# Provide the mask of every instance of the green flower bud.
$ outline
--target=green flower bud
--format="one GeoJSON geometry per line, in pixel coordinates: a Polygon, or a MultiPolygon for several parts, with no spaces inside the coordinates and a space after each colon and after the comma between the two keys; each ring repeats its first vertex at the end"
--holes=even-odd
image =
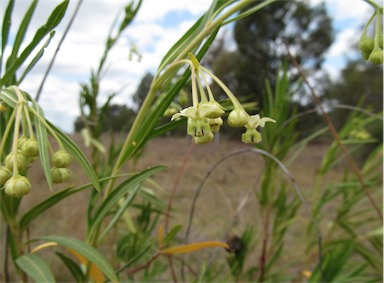
{"type": "Polygon", "coordinates": [[[242,142],[247,143],[245,144],[254,143],[258,143],[262,141],[262,137],[260,133],[255,129],[247,129],[245,133],[242,134],[242,142]]]}
{"type": "Polygon", "coordinates": [[[65,168],[69,166],[72,162],[72,158],[70,154],[67,151],[63,150],[58,150],[53,156],[52,158],[53,166],[57,168],[65,168]]]}
{"type": "Polygon", "coordinates": [[[21,150],[23,146],[28,139],[28,137],[24,135],[20,137],[17,142],[18,148],[19,149],[21,150]]]}
{"type": "Polygon", "coordinates": [[[177,109],[173,107],[169,107],[164,113],[164,116],[167,117],[172,116],[176,113],[178,113],[178,110],[177,109]]]}
{"type": "Polygon", "coordinates": [[[39,152],[38,142],[37,142],[35,138],[30,138],[23,144],[21,149],[25,156],[26,155],[28,157],[34,157],[38,156],[39,152]]]}
{"type": "Polygon", "coordinates": [[[213,119],[221,117],[225,112],[223,107],[218,103],[215,101],[210,101],[208,102],[200,103],[198,107],[199,114],[203,117],[213,119]]]}
{"type": "Polygon", "coordinates": [[[210,133],[203,135],[205,136],[197,137],[193,137],[193,140],[195,144],[200,144],[198,145],[205,144],[206,144],[210,142],[214,139],[214,134],[212,132],[208,132],[210,133]]]}
{"type": "Polygon", "coordinates": [[[383,63],[383,50],[381,49],[374,49],[371,53],[369,57],[369,61],[370,61],[374,64],[378,65],[383,63]]]}
{"type": "Polygon", "coordinates": [[[14,164],[15,160],[15,155],[16,157],[16,162],[18,171],[22,172],[26,170],[29,163],[27,157],[20,151],[16,152],[18,153],[11,152],[5,159],[5,165],[9,170],[13,171],[14,164]]]}
{"type": "Polygon", "coordinates": [[[8,196],[15,197],[21,197],[29,193],[31,189],[31,185],[28,179],[28,178],[18,175],[20,176],[14,176],[7,181],[5,185],[5,192],[8,196]]]}
{"type": "Polygon", "coordinates": [[[223,122],[222,118],[218,118],[214,119],[210,119],[208,120],[209,122],[210,127],[211,131],[215,133],[219,132],[221,125],[222,127],[223,122]]]}
{"type": "Polygon", "coordinates": [[[7,168],[4,166],[0,166],[0,186],[2,187],[12,176],[12,171],[11,171],[7,168]]]}
{"type": "Polygon", "coordinates": [[[358,48],[363,52],[369,53],[373,50],[374,46],[374,39],[372,38],[366,37],[362,37],[364,38],[361,38],[359,43],[358,48]]]}
{"type": "Polygon", "coordinates": [[[228,117],[228,124],[232,127],[241,127],[245,126],[248,122],[249,116],[244,110],[240,109],[233,109],[235,110],[231,111],[228,117]]]}
{"type": "Polygon", "coordinates": [[[52,181],[54,183],[62,183],[70,179],[72,173],[69,169],[65,168],[58,168],[54,167],[51,169],[52,181]]]}
{"type": "Polygon", "coordinates": [[[369,52],[367,52],[361,51],[362,58],[365,60],[368,60],[371,53],[369,52]]]}

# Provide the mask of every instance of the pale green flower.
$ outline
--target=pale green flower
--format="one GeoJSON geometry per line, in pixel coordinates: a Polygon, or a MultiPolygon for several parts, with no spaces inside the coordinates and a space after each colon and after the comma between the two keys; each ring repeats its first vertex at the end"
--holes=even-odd
{"type": "Polygon", "coordinates": [[[266,122],[271,122],[275,123],[276,121],[270,118],[266,117],[262,118],[257,114],[249,117],[248,123],[245,125],[246,129],[247,129],[245,133],[242,134],[242,141],[245,143],[258,143],[262,141],[262,137],[260,133],[257,130],[258,127],[264,127],[266,122]]]}

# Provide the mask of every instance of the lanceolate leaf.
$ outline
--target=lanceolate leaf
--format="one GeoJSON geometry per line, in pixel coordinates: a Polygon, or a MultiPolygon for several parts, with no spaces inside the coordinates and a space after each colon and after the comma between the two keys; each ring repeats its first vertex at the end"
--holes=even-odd
{"type": "MultiPolygon", "coordinates": [[[[35,126],[36,128],[36,132],[39,149],[39,154],[40,160],[45,177],[48,185],[52,192],[52,179],[50,169],[50,159],[48,149],[48,135],[47,130],[39,118],[35,116],[34,119],[35,126]]],[[[34,101],[33,100],[32,108],[37,112],[40,117],[44,119],[44,115],[43,111],[39,105],[34,101]]]]}
{"type": "Polygon", "coordinates": [[[144,181],[152,175],[166,168],[162,166],[158,166],[144,171],[137,175],[123,182],[112,191],[96,211],[88,235],[92,235],[95,230],[104,219],[106,215],[107,215],[111,208],[115,207],[115,206],[121,198],[131,190],[144,181]]]}
{"type": "MultiPolygon", "coordinates": [[[[40,238],[41,240],[48,241],[52,241],[57,243],[65,248],[74,250],[76,252],[81,255],[85,258],[90,262],[94,263],[106,276],[110,280],[113,282],[120,282],[115,272],[113,267],[109,261],[98,251],[94,248],[86,243],[73,238],[56,236],[45,236],[40,238]]],[[[48,281],[37,281],[40,282],[50,282],[48,281]]]]}
{"type": "Polygon", "coordinates": [[[198,250],[206,248],[217,247],[222,247],[228,249],[230,247],[226,244],[221,242],[202,242],[200,243],[196,243],[179,246],[166,249],[161,251],[161,253],[168,254],[174,254],[187,253],[198,250]]]}
{"type": "Polygon", "coordinates": [[[53,28],[57,26],[64,16],[70,0],[65,0],[55,8],[47,21],[45,25],[41,26],[36,32],[32,41],[28,45],[22,52],[20,56],[13,62],[12,61],[12,66],[9,67],[0,82],[0,86],[6,84],[10,78],[14,75],[18,68],[21,66],[36,47],[47,34],[52,31],[53,28]]]}
{"type": "Polygon", "coordinates": [[[81,149],[79,149],[77,145],[65,134],[51,123],[47,121],[49,125],[56,133],[64,145],[65,148],[79,164],[83,169],[87,175],[90,179],[95,188],[95,189],[99,191],[101,189],[96,172],[93,169],[87,158],[81,149]]]}
{"type": "Polygon", "coordinates": [[[25,272],[37,282],[55,282],[55,280],[47,263],[39,256],[37,254],[31,253],[32,254],[27,254],[20,257],[16,260],[17,265],[25,272]]]}
{"type": "Polygon", "coordinates": [[[84,280],[84,275],[79,265],[74,261],[70,258],[61,253],[57,252],[56,253],[62,261],[67,267],[77,282],[83,282],[84,280]]]}
{"type": "Polygon", "coordinates": [[[14,0],[10,0],[6,9],[5,12],[3,20],[1,38],[1,45],[0,64],[0,74],[1,74],[3,58],[4,51],[8,41],[9,32],[11,24],[11,16],[14,5],[14,0]]]}

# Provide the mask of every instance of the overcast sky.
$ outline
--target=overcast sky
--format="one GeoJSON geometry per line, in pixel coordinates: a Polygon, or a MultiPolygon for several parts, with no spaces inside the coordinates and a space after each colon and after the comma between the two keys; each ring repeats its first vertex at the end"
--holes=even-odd
{"type": "MultiPolygon", "coordinates": [[[[170,48],[207,9],[212,1],[206,0],[144,0],[136,18],[133,23],[126,31],[110,54],[108,61],[109,69],[101,85],[101,93],[105,95],[122,90],[114,99],[113,103],[121,103],[132,105],[131,98],[142,76],[148,71],[155,71],[162,58],[170,48]],[[142,55],[140,62],[135,55],[129,61],[129,52],[133,44],[142,55]]],[[[94,0],[84,0],[79,13],[72,26],[59,52],[52,70],[46,82],[39,102],[45,112],[47,118],[66,132],[72,132],[75,118],[79,115],[78,96],[81,83],[87,82],[92,68],[96,68],[103,51],[105,40],[111,25],[117,14],[128,1],[94,0]]],[[[351,56],[351,44],[359,39],[361,32],[359,28],[365,23],[372,12],[372,8],[362,0],[330,0],[325,2],[329,13],[332,18],[335,32],[335,41],[327,53],[327,59],[324,66],[333,77],[337,77],[338,71],[344,66],[347,56],[351,56]]],[[[65,18],[57,28],[55,36],[41,61],[30,74],[20,87],[34,97],[50,60],[78,1],[71,1],[65,18]]],[[[60,1],[39,1],[26,42],[32,39],[35,30],[44,23],[50,12],[60,1]]],[[[14,11],[13,26],[11,38],[14,38],[18,25],[31,1],[23,0],[17,0],[14,11]]],[[[8,1],[0,0],[0,17],[2,20],[5,7],[8,1]]],[[[312,0],[313,3],[319,3],[319,0],[312,0]]]]}

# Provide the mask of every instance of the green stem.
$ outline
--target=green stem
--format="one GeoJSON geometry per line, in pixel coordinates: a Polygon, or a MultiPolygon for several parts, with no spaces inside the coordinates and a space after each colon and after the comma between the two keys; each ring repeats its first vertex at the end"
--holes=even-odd
{"type": "Polygon", "coordinates": [[[5,144],[10,131],[12,127],[13,122],[15,118],[17,110],[17,106],[13,111],[9,120],[7,123],[7,125],[3,136],[1,141],[0,148],[0,153],[3,154],[5,144]]]}
{"type": "Polygon", "coordinates": [[[15,126],[13,139],[12,144],[12,153],[14,154],[13,171],[13,176],[18,176],[19,174],[19,172],[17,166],[17,159],[18,149],[18,145],[17,145],[20,127],[20,125],[22,114],[23,103],[21,101],[21,104],[18,104],[17,109],[16,117],[15,122],[15,126]]]}
{"type": "Polygon", "coordinates": [[[372,6],[375,10],[378,10],[382,12],[383,8],[378,4],[374,1],[372,0],[365,0],[365,2],[372,6]]]}
{"type": "Polygon", "coordinates": [[[191,77],[192,91],[193,107],[197,108],[198,106],[198,96],[196,82],[196,72],[195,68],[191,66],[191,77]]]}
{"type": "Polygon", "coordinates": [[[379,38],[382,33],[381,21],[380,12],[378,8],[376,10],[376,27],[375,32],[374,45],[374,49],[380,49],[379,43],[380,39],[381,38],[379,38]]]}
{"type": "Polygon", "coordinates": [[[361,37],[361,39],[362,39],[366,37],[367,30],[369,26],[375,17],[376,16],[376,12],[372,14],[372,15],[364,27],[361,37]]]}
{"type": "Polygon", "coordinates": [[[200,74],[206,86],[208,92],[209,98],[209,99],[211,102],[215,101],[215,99],[212,92],[208,82],[203,72],[200,73],[200,74]]]}
{"type": "Polygon", "coordinates": [[[203,71],[204,71],[215,80],[216,83],[221,87],[233,104],[235,109],[243,109],[242,105],[240,103],[235,96],[225,84],[217,77],[211,72],[202,66],[201,67],[203,71]]]}
{"type": "Polygon", "coordinates": [[[198,72],[197,73],[197,80],[200,93],[201,101],[202,102],[208,102],[208,100],[205,92],[203,87],[202,86],[200,78],[198,78],[202,75],[198,72]]]}
{"type": "Polygon", "coordinates": [[[23,106],[24,116],[22,117],[25,117],[27,123],[29,134],[30,137],[34,138],[34,133],[32,125],[29,114],[28,110],[26,106],[23,106]]]}
{"type": "Polygon", "coordinates": [[[39,113],[32,108],[28,106],[28,111],[29,111],[37,117],[44,126],[49,132],[56,141],[58,144],[60,149],[65,149],[64,145],[63,144],[60,139],[55,132],[48,124],[43,117],[40,116],[39,113]]]}

